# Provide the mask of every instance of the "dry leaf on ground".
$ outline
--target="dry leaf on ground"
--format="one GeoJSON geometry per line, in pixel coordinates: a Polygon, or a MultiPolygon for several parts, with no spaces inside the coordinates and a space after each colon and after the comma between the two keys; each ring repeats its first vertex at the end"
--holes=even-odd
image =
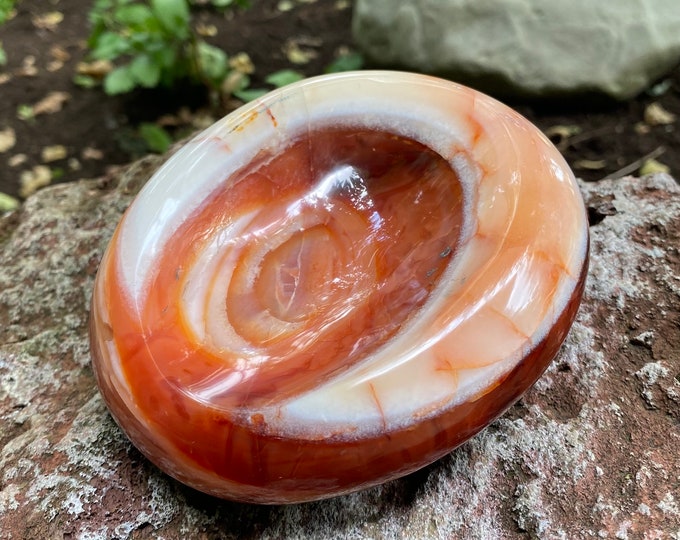
{"type": "Polygon", "coordinates": [[[20,76],[31,77],[38,75],[38,70],[36,66],[35,67],[36,60],[35,56],[31,55],[27,55],[22,61],[22,67],[15,73],[20,76]]]}
{"type": "Polygon", "coordinates": [[[19,153],[12,156],[8,159],[8,165],[11,167],[17,167],[21,165],[27,161],[28,160],[28,156],[27,155],[23,153],[19,153]]]}
{"type": "Polygon", "coordinates": [[[20,178],[20,188],[19,193],[21,197],[26,198],[42,187],[46,186],[51,182],[52,176],[51,170],[47,166],[41,165],[37,165],[30,170],[22,171],[20,178]]]}
{"type": "Polygon", "coordinates": [[[41,157],[42,161],[47,163],[49,162],[61,160],[66,158],[68,153],[66,147],[62,145],[53,145],[44,147],[41,152],[41,157]]]}
{"type": "Polygon", "coordinates": [[[646,135],[650,133],[651,132],[651,128],[648,123],[642,122],[637,122],[634,126],[634,131],[639,135],[646,135]]]}
{"type": "Polygon", "coordinates": [[[70,54],[66,50],[61,47],[57,45],[53,45],[50,49],[50,55],[52,59],[47,65],[47,72],[53,72],[57,71],[63,67],[65,63],[70,59],[70,54]]]}
{"type": "Polygon", "coordinates": [[[220,89],[221,93],[226,96],[230,96],[234,92],[242,88],[244,83],[243,82],[247,76],[243,73],[237,70],[231,70],[226,77],[222,82],[220,89]]]}
{"type": "Polygon", "coordinates": [[[647,106],[644,112],[644,119],[645,123],[651,126],[662,125],[666,125],[674,123],[676,119],[675,115],[664,108],[661,104],[654,102],[647,106]]]}
{"type": "Polygon", "coordinates": [[[58,45],[53,45],[50,49],[49,53],[52,58],[59,61],[64,62],[68,61],[71,57],[70,53],[60,46],[58,45]]]}
{"type": "Polygon", "coordinates": [[[104,155],[102,151],[98,149],[91,147],[87,147],[82,150],[81,155],[82,159],[87,160],[99,160],[103,159],[104,155]]]}
{"type": "Polygon", "coordinates": [[[48,63],[46,68],[48,72],[53,72],[57,71],[62,68],[64,64],[62,61],[58,60],[53,60],[48,63]]]}
{"type": "Polygon", "coordinates": [[[58,112],[63,108],[63,104],[70,99],[71,95],[66,92],[55,91],[51,92],[44,98],[35,104],[32,108],[34,117],[42,114],[53,114],[58,112]]]}
{"type": "Polygon", "coordinates": [[[604,160],[591,160],[584,159],[575,161],[573,166],[578,169],[595,170],[599,170],[603,169],[607,166],[607,162],[604,160]]]}
{"type": "Polygon", "coordinates": [[[294,64],[301,65],[309,63],[310,61],[318,56],[317,51],[311,49],[307,46],[303,47],[307,43],[302,43],[299,39],[292,38],[287,40],[283,47],[283,51],[289,61],[294,64]]]}
{"type": "Polygon", "coordinates": [[[9,127],[0,131],[0,153],[6,152],[12,148],[16,143],[16,135],[14,129],[9,127]]]}
{"type": "Polygon", "coordinates": [[[218,31],[217,27],[212,24],[196,23],[196,32],[199,36],[206,37],[213,37],[217,35],[218,31]]]}
{"type": "Polygon", "coordinates": [[[31,21],[34,26],[39,29],[43,29],[52,31],[56,30],[57,26],[63,21],[64,16],[62,12],[57,11],[53,11],[39,15],[36,15],[31,18],[31,21]]]}
{"type": "Polygon", "coordinates": [[[76,67],[77,74],[85,75],[97,78],[102,78],[113,70],[113,64],[107,60],[97,60],[90,62],[79,62],[76,67]]]}
{"type": "Polygon", "coordinates": [[[167,114],[160,117],[156,120],[156,124],[162,127],[175,127],[187,125],[192,121],[193,114],[188,107],[181,107],[176,114],[167,114]]]}
{"type": "Polygon", "coordinates": [[[244,52],[240,52],[233,56],[229,60],[229,66],[233,69],[241,73],[246,74],[250,74],[254,73],[255,67],[252,60],[248,54],[244,52]]]}
{"type": "Polygon", "coordinates": [[[20,203],[17,199],[7,194],[0,192],[0,212],[4,212],[13,210],[19,207],[20,203]]]}
{"type": "Polygon", "coordinates": [[[643,176],[656,173],[670,173],[670,168],[666,165],[660,162],[655,159],[649,159],[644,162],[640,168],[639,173],[642,177],[643,176]]]}

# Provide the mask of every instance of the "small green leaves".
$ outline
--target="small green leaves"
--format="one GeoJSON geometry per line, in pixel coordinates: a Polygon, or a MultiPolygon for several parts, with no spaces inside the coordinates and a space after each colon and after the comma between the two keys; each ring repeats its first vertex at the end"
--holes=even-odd
{"type": "MultiPolygon", "coordinates": [[[[0,0],[0,24],[2,24],[8,20],[13,16],[15,0],[0,0]]],[[[0,41],[0,66],[6,65],[7,61],[7,55],[0,41]]]]}
{"type": "Polygon", "coordinates": [[[348,53],[341,55],[328,65],[325,70],[326,73],[334,73],[347,71],[358,70],[363,67],[364,60],[361,54],[356,52],[348,52],[348,53]]]}
{"type": "Polygon", "coordinates": [[[151,88],[155,87],[159,84],[161,73],[161,67],[158,63],[154,62],[150,56],[146,54],[139,54],[129,63],[129,73],[134,83],[146,88],[151,88]]]}
{"type": "Polygon", "coordinates": [[[5,22],[12,17],[12,12],[13,14],[14,8],[15,0],[0,0],[0,24],[5,22]]]}
{"type": "MultiPolygon", "coordinates": [[[[96,0],[94,8],[89,17],[94,27],[88,41],[90,49],[90,59],[114,63],[118,66],[104,77],[104,91],[111,95],[125,93],[137,88],[155,88],[159,86],[170,86],[182,79],[188,79],[206,86],[214,93],[218,93],[222,83],[230,71],[227,55],[222,50],[207,43],[198,37],[191,26],[188,0],[152,0],[145,2],[138,0],[96,0]]],[[[94,80],[79,78],[78,84],[88,85],[94,80]]]]}
{"type": "Polygon", "coordinates": [[[139,126],[139,134],[146,144],[149,150],[158,153],[162,153],[166,152],[172,143],[172,139],[168,133],[161,127],[155,124],[149,123],[144,123],[139,126]]]}
{"type": "Polygon", "coordinates": [[[129,51],[130,47],[129,39],[117,33],[110,31],[103,31],[97,38],[92,51],[92,57],[99,60],[112,60],[129,51]]]}
{"type": "MultiPolygon", "coordinates": [[[[277,88],[279,88],[298,81],[304,79],[304,75],[296,71],[288,69],[284,69],[273,73],[269,75],[265,78],[265,82],[277,88]]],[[[253,101],[267,94],[271,90],[259,88],[248,88],[249,81],[246,77],[243,82],[242,86],[232,92],[235,97],[245,102],[253,101]]]]}
{"type": "Polygon", "coordinates": [[[107,94],[114,95],[129,92],[135,87],[135,80],[130,71],[129,66],[122,66],[111,71],[104,79],[104,89],[107,94]]]}
{"type": "Polygon", "coordinates": [[[250,0],[211,0],[211,4],[217,8],[223,9],[236,6],[242,8],[247,8],[250,4],[250,0]]]}
{"type": "Polygon", "coordinates": [[[141,4],[130,4],[128,5],[122,5],[115,10],[113,18],[117,22],[122,25],[138,27],[141,27],[149,24],[154,17],[154,14],[148,6],[141,4]]]}
{"type": "Polygon", "coordinates": [[[0,213],[6,212],[14,210],[18,208],[20,204],[19,200],[7,194],[0,192],[0,213]]]}
{"type": "Polygon", "coordinates": [[[228,72],[229,68],[227,55],[220,49],[201,41],[197,45],[198,66],[200,71],[199,78],[206,78],[216,85],[217,85],[224,79],[228,72]]]}
{"type": "Polygon", "coordinates": [[[249,102],[259,98],[267,94],[270,91],[266,89],[253,89],[245,88],[233,92],[234,96],[244,102],[249,102]]]}
{"type": "Polygon", "coordinates": [[[304,75],[296,71],[288,69],[284,69],[271,74],[264,79],[267,83],[279,88],[298,81],[304,79],[304,75]]]}
{"type": "Polygon", "coordinates": [[[87,88],[94,88],[99,83],[92,76],[80,74],[76,74],[72,79],[73,83],[80,87],[87,88]]]}
{"type": "Polygon", "coordinates": [[[104,80],[104,89],[107,94],[114,95],[128,92],[138,86],[149,88],[153,88],[159,85],[161,74],[161,66],[152,60],[152,58],[145,54],[141,54],[134,57],[132,61],[128,64],[117,68],[107,74],[104,80]]]}
{"type": "Polygon", "coordinates": [[[174,34],[179,39],[184,39],[188,38],[190,33],[189,24],[190,18],[188,5],[186,0],[152,0],[151,3],[153,12],[156,18],[166,31],[174,34]]]}
{"type": "Polygon", "coordinates": [[[20,104],[17,109],[17,117],[22,120],[26,121],[28,120],[32,120],[35,116],[34,108],[30,105],[26,104],[20,104]]]}

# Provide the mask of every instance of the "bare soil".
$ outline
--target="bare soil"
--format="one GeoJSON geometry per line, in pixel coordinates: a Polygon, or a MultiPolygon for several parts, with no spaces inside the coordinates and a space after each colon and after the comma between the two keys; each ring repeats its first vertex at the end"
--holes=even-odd
{"type": "MultiPolygon", "coordinates": [[[[126,163],[147,151],[135,131],[141,122],[155,122],[169,114],[181,119],[172,128],[174,137],[180,137],[229,111],[237,102],[221,110],[207,109],[206,94],[197,88],[175,88],[163,91],[139,91],[128,95],[113,97],[105,95],[101,88],[87,89],[72,83],[78,63],[84,60],[87,52],[85,42],[90,30],[87,16],[93,2],[89,0],[19,0],[15,17],[0,27],[0,38],[8,58],[7,65],[0,68],[0,192],[19,197],[21,177],[34,174],[37,167],[48,168],[54,183],[100,176],[113,165],[126,163]],[[22,111],[41,102],[57,91],[57,104],[31,119],[22,119],[22,111]],[[45,16],[56,11],[64,16],[58,23],[45,24],[45,16]],[[13,131],[14,144],[2,146],[1,134],[13,131]]],[[[550,135],[564,154],[577,175],[589,181],[595,181],[609,175],[635,174],[648,158],[654,158],[669,168],[676,177],[680,174],[680,133],[674,118],[660,123],[649,118],[648,106],[654,102],[670,113],[680,115],[680,71],[678,67],[650,91],[626,103],[571,101],[539,104],[510,103],[550,135]]],[[[320,74],[344,50],[351,49],[351,0],[252,0],[250,9],[221,12],[206,6],[193,8],[193,24],[216,28],[217,34],[204,39],[222,48],[231,56],[245,51],[251,58],[256,70],[252,77],[252,87],[262,87],[265,76],[281,69],[293,69],[309,76],[320,74]],[[291,61],[290,48],[302,49],[307,60],[304,64],[291,61]]]]}

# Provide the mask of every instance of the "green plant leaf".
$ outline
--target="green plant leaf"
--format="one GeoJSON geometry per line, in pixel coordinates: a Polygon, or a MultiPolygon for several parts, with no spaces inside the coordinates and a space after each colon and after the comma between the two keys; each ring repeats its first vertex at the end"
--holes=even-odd
{"type": "Polygon", "coordinates": [[[4,23],[9,19],[14,9],[15,0],[0,0],[0,24],[4,23]]]}
{"type": "Polygon", "coordinates": [[[182,40],[187,38],[190,32],[189,23],[190,18],[188,5],[186,0],[151,0],[152,9],[155,16],[166,30],[174,35],[177,39],[182,40]]]}
{"type": "Polygon", "coordinates": [[[95,0],[93,7],[88,15],[89,22],[93,25],[102,24],[105,20],[108,12],[112,9],[114,4],[114,0],[95,0]]]}
{"type": "Polygon", "coordinates": [[[7,61],[7,56],[5,51],[2,45],[2,42],[0,42],[0,66],[2,66],[6,65],[7,61]]]}
{"type": "MultiPolygon", "coordinates": [[[[189,0],[95,0],[95,6],[90,13],[93,29],[89,37],[90,59],[114,61],[119,65],[124,62],[130,62],[108,74],[104,81],[104,90],[110,94],[121,94],[139,86],[152,88],[161,85],[171,85],[180,79],[189,78],[208,87],[213,92],[217,91],[230,70],[227,55],[220,49],[208,44],[197,38],[190,25],[189,0]]],[[[79,79],[78,83],[88,85],[90,81],[79,79]]],[[[233,4],[243,4],[245,0],[233,0],[233,4]]]]}
{"type": "Polygon", "coordinates": [[[100,34],[93,45],[92,49],[92,54],[93,58],[103,60],[112,60],[117,58],[122,54],[128,51],[129,42],[126,38],[114,32],[106,31],[100,34]]]}
{"type": "Polygon", "coordinates": [[[51,178],[54,182],[55,181],[63,177],[65,173],[65,169],[58,167],[54,167],[56,168],[51,169],[51,178]]]}
{"type": "Polygon", "coordinates": [[[7,194],[0,192],[0,213],[10,211],[19,208],[20,204],[19,200],[7,194]]]}
{"type": "Polygon", "coordinates": [[[178,51],[174,48],[170,47],[166,47],[161,49],[154,52],[153,57],[155,62],[164,69],[168,70],[172,70],[174,66],[178,65],[179,59],[178,51]]]}
{"type": "Polygon", "coordinates": [[[100,22],[91,22],[92,30],[87,40],[87,46],[90,51],[90,55],[92,52],[96,46],[99,39],[102,33],[106,32],[106,27],[103,22],[99,21],[100,22]]]}
{"type": "Polygon", "coordinates": [[[80,87],[87,88],[92,88],[97,86],[97,80],[90,76],[81,74],[76,74],[73,78],[73,83],[80,87]]]}
{"type": "Polygon", "coordinates": [[[161,75],[161,67],[146,54],[141,54],[132,59],[129,65],[129,71],[135,82],[143,87],[148,88],[156,87],[159,83],[161,75]]]}
{"type": "Polygon", "coordinates": [[[31,120],[35,118],[34,110],[32,106],[27,104],[20,104],[17,108],[17,117],[22,120],[26,121],[27,120],[31,120]]]}
{"type": "Polygon", "coordinates": [[[243,8],[247,8],[251,6],[249,0],[211,0],[212,5],[218,8],[226,8],[234,5],[243,8]]]}
{"type": "Polygon", "coordinates": [[[154,15],[150,8],[147,5],[139,4],[122,5],[116,9],[113,16],[114,20],[119,23],[126,26],[142,26],[150,19],[154,17],[154,15]]]}
{"type": "Polygon", "coordinates": [[[165,153],[172,143],[172,139],[168,133],[161,127],[156,124],[150,123],[144,123],[139,126],[139,133],[142,138],[150,150],[159,153],[165,153]]]}
{"type": "Polygon", "coordinates": [[[199,41],[197,45],[198,64],[200,73],[198,78],[206,78],[218,86],[228,73],[228,59],[226,53],[220,49],[209,44],[203,41],[199,41]]]}
{"type": "Polygon", "coordinates": [[[325,70],[326,73],[333,73],[356,70],[362,69],[364,62],[363,56],[359,53],[355,52],[351,52],[340,56],[328,65],[325,70]]]}
{"type": "Polygon", "coordinates": [[[247,88],[245,89],[233,91],[233,95],[239,99],[245,102],[252,101],[261,97],[270,92],[266,89],[251,89],[247,88]]]}
{"type": "Polygon", "coordinates": [[[104,91],[109,95],[114,95],[128,92],[136,86],[134,77],[131,73],[128,65],[117,68],[107,74],[104,80],[104,91]]]}
{"type": "MultiPolygon", "coordinates": [[[[151,30],[151,31],[136,29],[129,29],[126,37],[131,51],[146,53],[171,46],[167,39],[159,32],[151,30]]],[[[153,20],[159,23],[154,18],[153,20]]]]}
{"type": "Polygon", "coordinates": [[[273,73],[267,76],[265,80],[267,83],[279,88],[298,81],[303,79],[306,77],[304,75],[296,71],[288,69],[284,69],[273,73]]]}

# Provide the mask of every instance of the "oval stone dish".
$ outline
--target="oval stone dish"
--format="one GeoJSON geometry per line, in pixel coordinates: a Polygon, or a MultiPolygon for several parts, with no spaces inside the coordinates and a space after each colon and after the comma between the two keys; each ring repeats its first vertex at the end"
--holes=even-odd
{"type": "Polygon", "coordinates": [[[498,417],[537,380],[557,352],[574,319],[584,287],[588,254],[587,218],[574,176],[557,150],[533,125],[504,105],[472,89],[432,77],[407,73],[366,71],[318,77],[287,86],[237,110],[188,142],[153,176],[124,215],[103,258],[96,280],[91,313],[91,346],[96,379],[112,415],[131,441],[157,466],[180,481],[219,498],[270,504],[308,501],[355,491],[405,475],[445,455],[498,417]]]}

